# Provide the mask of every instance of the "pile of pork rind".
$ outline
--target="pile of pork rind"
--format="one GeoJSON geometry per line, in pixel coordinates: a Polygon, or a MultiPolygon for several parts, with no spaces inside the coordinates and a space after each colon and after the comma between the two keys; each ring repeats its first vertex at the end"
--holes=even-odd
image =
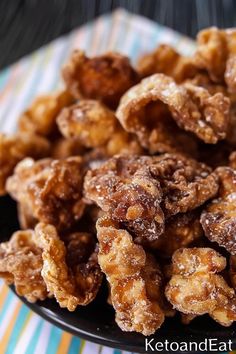
{"type": "Polygon", "coordinates": [[[196,317],[205,314],[224,326],[230,326],[236,319],[236,78],[236,30],[222,30],[210,28],[200,32],[197,37],[197,48],[193,57],[184,57],[167,45],[161,45],[151,53],[140,58],[136,67],[132,67],[128,58],[120,54],[111,52],[90,59],[80,50],[74,51],[62,70],[65,87],[63,91],[37,98],[19,118],[18,132],[13,136],[0,135],[0,195],[7,193],[17,202],[21,230],[14,233],[9,241],[0,244],[0,276],[9,284],[14,284],[17,293],[32,302],[50,297],[55,298],[60,306],[72,311],[93,301],[98,293],[105,273],[109,294],[108,303],[115,308],[115,320],[123,331],[136,331],[148,336],[160,328],[166,317],[173,317],[179,312],[183,323],[187,324],[196,317]]]}

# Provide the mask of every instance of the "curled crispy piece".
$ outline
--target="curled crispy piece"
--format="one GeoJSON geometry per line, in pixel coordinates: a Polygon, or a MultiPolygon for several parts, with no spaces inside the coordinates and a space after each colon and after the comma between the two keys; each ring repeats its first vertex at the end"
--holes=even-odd
{"type": "Polygon", "coordinates": [[[89,200],[95,202],[104,211],[109,213],[116,220],[123,223],[128,229],[133,232],[136,237],[143,238],[153,241],[163,232],[164,224],[164,216],[159,204],[162,198],[162,194],[158,180],[153,179],[148,170],[139,172],[139,168],[153,160],[149,157],[135,157],[121,156],[110,159],[99,167],[89,171],[85,177],[84,188],[85,197],[89,200]]]}
{"type": "Polygon", "coordinates": [[[134,331],[139,332],[145,335],[149,335],[153,333],[160,327],[164,320],[164,313],[160,305],[160,289],[162,281],[159,268],[152,257],[146,254],[141,246],[135,245],[130,234],[126,230],[119,229],[118,225],[109,218],[105,217],[98,220],[97,225],[99,248],[98,260],[101,267],[106,276],[111,288],[111,300],[116,312],[116,322],[123,331],[134,331]]]}
{"type": "Polygon", "coordinates": [[[118,156],[108,160],[100,166],[88,172],[85,178],[84,191],[86,198],[93,201],[112,216],[116,220],[123,223],[136,237],[150,242],[158,239],[164,230],[164,219],[162,209],[167,217],[179,213],[183,213],[191,210],[201,205],[209,199],[215,196],[218,190],[218,183],[217,176],[205,165],[176,154],[164,154],[162,155],[153,157],[143,156],[138,157],[118,156]]]}
{"type": "Polygon", "coordinates": [[[186,57],[179,54],[175,49],[170,46],[166,44],[161,44],[153,52],[143,55],[138,61],[137,70],[141,77],[146,77],[152,75],[156,73],[162,73],[171,77],[178,83],[180,83],[187,79],[195,76],[198,70],[194,63],[194,60],[190,57],[186,57]]]}
{"type": "Polygon", "coordinates": [[[49,95],[39,96],[31,105],[21,116],[19,119],[19,132],[35,133],[40,135],[45,136],[51,135],[55,131],[56,127],[56,118],[62,108],[69,105],[73,103],[73,99],[74,100],[68,91],[63,91],[58,93],[49,95]]]}
{"type": "Polygon", "coordinates": [[[210,241],[215,241],[221,246],[227,249],[232,255],[236,255],[236,240],[235,235],[236,215],[235,211],[236,205],[236,172],[229,167],[220,167],[216,170],[220,180],[220,185],[218,197],[208,204],[206,208],[202,213],[201,218],[201,223],[206,235],[210,241]]]}
{"type": "Polygon", "coordinates": [[[223,81],[226,63],[228,53],[227,44],[227,40],[224,32],[215,27],[211,27],[206,29],[199,32],[197,36],[197,50],[195,55],[196,63],[201,69],[207,70],[212,80],[217,82],[221,82],[223,81]]]}
{"type": "Polygon", "coordinates": [[[197,39],[197,50],[195,56],[195,62],[198,67],[207,71],[213,81],[218,82],[225,82],[228,88],[229,92],[234,93],[236,92],[236,82],[235,78],[236,72],[236,33],[235,29],[221,30],[215,27],[211,27],[199,32],[197,39]]]}
{"type": "Polygon", "coordinates": [[[41,137],[35,135],[27,134],[17,134],[10,136],[0,133],[0,195],[6,194],[5,185],[7,179],[13,172],[14,168],[19,161],[28,156],[36,158],[40,158],[45,156],[49,154],[50,146],[49,142],[45,139],[41,137]]]}
{"type": "Polygon", "coordinates": [[[187,247],[194,243],[194,241],[199,240],[203,235],[203,230],[200,223],[200,210],[196,210],[183,214],[178,214],[169,218],[165,224],[165,231],[163,235],[159,239],[149,246],[155,249],[159,250],[161,257],[171,257],[176,250],[180,248],[187,247]]]}
{"type": "Polygon", "coordinates": [[[30,302],[34,302],[38,300],[44,300],[48,295],[47,289],[41,274],[43,264],[42,257],[42,250],[35,245],[35,236],[33,230],[26,230],[24,231],[19,231],[14,233],[9,241],[0,244],[0,277],[4,279],[9,284],[14,284],[17,294],[23,296],[30,302]]]}
{"type": "Polygon", "coordinates": [[[16,168],[13,176],[8,179],[7,184],[7,189],[11,196],[19,202],[23,204],[29,210],[31,210],[33,216],[40,221],[53,224],[60,230],[71,227],[82,215],[84,210],[84,204],[82,200],[83,164],[81,157],[72,157],[60,160],[44,159],[36,162],[31,159],[25,159],[18,164],[16,168]]]}
{"type": "Polygon", "coordinates": [[[164,197],[162,204],[161,204],[166,216],[170,216],[179,213],[183,213],[194,209],[203,204],[209,199],[216,195],[218,188],[218,179],[215,173],[206,165],[177,154],[165,154],[158,157],[154,157],[154,162],[150,167],[151,176],[156,180],[158,180],[161,185],[164,197]]]}
{"type": "MultiPolygon", "coordinates": [[[[59,237],[55,227],[51,225],[40,223],[35,227],[36,240],[37,244],[42,250],[43,267],[42,268],[42,276],[48,289],[55,297],[61,307],[65,307],[70,311],[74,311],[78,305],[86,305],[92,301],[95,298],[100,286],[102,279],[102,275],[99,267],[97,263],[96,255],[93,252],[84,264],[84,258],[75,261],[75,257],[74,253],[70,254],[69,259],[70,266],[69,268],[66,261],[67,251],[63,242],[59,237]]],[[[70,252],[71,242],[75,242],[72,237],[68,251],[68,254],[70,252]]],[[[77,240],[77,245],[79,244],[77,240]]]]}
{"type": "MultiPolygon", "coordinates": [[[[129,132],[136,134],[144,147],[151,149],[150,140],[156,128],[158,132],[159,118],[167,108],[173,118],[180,128],[193,133],[199,138],[208,143],[215,143],[219,140],[225,138],[228,126],[229,116],[229,99],[221,93],[210,95],[206,89],[187,83],[181,85],[177,85],[172,78],[162,74],[155,74],[141,81],[141,83],[133,87],[125,93],[121,100],[118,108],[116,114],[123,127],[129,132]]],[[[156,140],[158,141],[158,133],[157,134],[156,140]]]]}
{"type": "Polygon", "coordinates": [[[90,58],[86,57],[83,51],[77,50],[72,53],[72,54],[68,62],[63,68],[62,73],[67,88],[75,98],[85,98],[98,99],[110,107],[116,107],[122,94],[138,81],[138,75],[132,67],[128,58],[118,53],[109,52],[101,56],[90,58]]]}
{"type": "Polygon", "coordinates": [[[230,326],[236,319],[236,302],[235,293],[233,289],[229,287],[224,279],[221,275],[216,274],[224,269],[226,265],[226,260],[221,255],[211,248],[196,248],[188,249],[184,248],[176,251],[172,257],[173,267],[173,275],[166,288],[165,293],[167,298],[176,309],[186,314],[195,315],[202,315],[207,313],[216,321],[225,326],[230,326]]]}

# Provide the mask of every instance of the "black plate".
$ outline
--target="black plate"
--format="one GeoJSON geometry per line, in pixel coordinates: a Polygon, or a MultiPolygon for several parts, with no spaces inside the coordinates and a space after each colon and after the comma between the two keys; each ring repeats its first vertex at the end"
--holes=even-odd
{"type": "MultiPolygon", "coordinates": [[[[44,318],[59,327],[75,335],[94,342],[104,345],[129,351],[141,353],[145,351],[145,337],[139,334],[122,332],[114,321],[114,312],[111,307],[106,303],[107,293],[105,287],[99,293],[95,301],[86,307],[81,307],[74,312],[70,312],[65,309],[61,309],[55,300],[50,299],[34,304],[28,303],[25,299],[21,298],[24,303],[35,312],[44,318]]],[[[175,341],[175,342],[190,341],[197,343],[209,338],[216,338],[220,341],[225,342],[231,339],[233,343],[233,348],[236,348],[236,324],[227,329],[217,324],[207,316],[203,316],[192,321],[190,325],[186,326],[181,324],[178,317],[171,319],[167,319],[162,327],[152,338],[162,342],[166,339],[170,342],[175,341]]],[[[0,223],[1,241],[8,239],[13,231],[17,230],[18,226],[15,203],[8,197],[0,198],[0,223]]]]}

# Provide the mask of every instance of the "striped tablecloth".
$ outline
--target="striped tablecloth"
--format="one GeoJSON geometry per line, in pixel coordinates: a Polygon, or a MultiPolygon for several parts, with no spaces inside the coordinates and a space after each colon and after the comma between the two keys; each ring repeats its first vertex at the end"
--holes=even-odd
{"type": "MultiPolygon", "coordinates": [[[[169,43],[175,46],[181,53],[190,54],[194,49],[194,42],[166,28],[154,23],[147,19],[125,12],[121,8],[111,14],[105,15],[65,36],[58,39],[0,72],[0,131],[11,133],[16,129],[16,122],[20,112],[24,110],[34,97],[42,93],[46,93],[56,89],[62,85],[59,70],[73,48],[82,48],[90,55],[98,54],[108,50],[117,50],[130,56],[134,62],[137,56],[152,49],[159,43],[169,43]]],[[[17,297],[0,281],[0,354],[63,354],[67,353],[72,354],[76,353],[91,354],[122,354],[120,350],[112,349],[84,341],[61,330],[40,318],[19,301],[17,297]]],[[[123,354],[130,354],[123,351],[123,354]]]]}

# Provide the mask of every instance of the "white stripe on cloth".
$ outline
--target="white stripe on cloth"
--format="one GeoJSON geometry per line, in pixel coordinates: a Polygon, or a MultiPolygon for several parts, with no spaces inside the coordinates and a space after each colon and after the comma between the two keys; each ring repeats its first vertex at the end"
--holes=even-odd
{"type": "Polygon", "coordinates": [[[31,340],[32,336],[34,336],[34,334],[38,324],[41,320],[39,316],[35,315],[33,315],[29,320],[22,333],[13,353],[14,354],[24,354],[31,340]]]}
{"type": "Polygon", "coordinates": [[[18,305],[18,298],[13,296],[9,304],[3,319],[2,320],[0,324],[0,340],[1,340],[4,334],[8,324],[9,323],[17,305],[18,305]]]}
{"type": "Polygon", "coordinates": [[[45,354],[48,348],[48,343],[50,338],[50,334],[52,327],[52,325],[45,321],[41,330],[40,337],[39,335],[38,342],[35,349],[34,354],[45,354]]]}

